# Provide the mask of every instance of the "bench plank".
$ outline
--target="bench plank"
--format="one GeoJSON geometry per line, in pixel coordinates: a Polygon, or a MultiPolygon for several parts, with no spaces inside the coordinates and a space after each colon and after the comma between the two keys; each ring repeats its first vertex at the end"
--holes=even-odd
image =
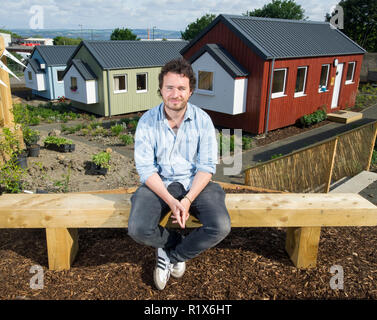
{"type": "MultiPolygon", "coordinates": [[[[232,227],[313,227],[336,226],[377,226],[377,207],[358,194],[294,194],[226,194],[226,205],[231,217],[232,227]]],[[[130,208],[130,194],[88,194],[66,193],[64,194],[5,194],[0,197],[0,228],[120,228],[127,227],[130,208]]],[[[200,225],[191,220],[186,227],[196,227],[200,225]]]]}

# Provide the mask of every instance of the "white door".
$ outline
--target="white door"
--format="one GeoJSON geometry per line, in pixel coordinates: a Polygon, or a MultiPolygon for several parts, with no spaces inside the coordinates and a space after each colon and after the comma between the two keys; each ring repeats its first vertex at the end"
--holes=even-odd
{"type": "Polygon", "coordinates": [[[337,65],[335,81],[334,86],[332,99],[331,108],[336,108],[338,104],[340,88],[341,84],[342,75],[343,69],[343,65],[345,64],[339,64],[337,65]]]}

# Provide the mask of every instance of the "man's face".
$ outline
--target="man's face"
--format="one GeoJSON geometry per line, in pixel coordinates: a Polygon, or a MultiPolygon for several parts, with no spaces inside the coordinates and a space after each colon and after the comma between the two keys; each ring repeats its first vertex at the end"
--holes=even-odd
{"type": "Polygon", "coordinates": [[[190,90],[189,78],[183,75],[171,72],[168,72],[163,78],[163,82],[162,86],[161,91],[162,98],[166,108],[171,109],[169,110],[179,111],[185,108],[190,97],[192,92],[190,90]]]}

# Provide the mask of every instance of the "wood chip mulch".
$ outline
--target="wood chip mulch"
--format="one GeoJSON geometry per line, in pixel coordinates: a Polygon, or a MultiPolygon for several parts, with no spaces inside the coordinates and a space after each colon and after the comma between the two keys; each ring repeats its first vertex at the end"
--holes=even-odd
{"type": "MultiPolygon", "coordinates": [[[[152,299],[157,300],[197,300],[228,299],[232,300],[269,299],[377,299],[377,227],[327,227],[322,229],[316,268],[304,270],[294,267],[285,251],[285,237],[286,233],[284,228],[233,228],[229,236],[218,245],[188,262],[185,276],[180,279],[171,278],[163,291],[155,290],[152,273],[155,263],[155,249],[135,243],[127,234],[127,229],[79,229],[79,251],[71,269],[66,271],[48,271],[47,250],[44,229],[2,229],[0,236],[0,299],[49,299],[128,300],[152,299]],[[35,265],[43,266],[43,289],[31,289],[30,282],[35,273],[30,273],[30,268],[35,265]],[[344,275],[343,288],[332,289],[330,283],[337,274],[329,272],[332,266],[341,267],[344,275]]],[[[371,201],[376,201],[376,183],[363,193],[371,201]]]]}

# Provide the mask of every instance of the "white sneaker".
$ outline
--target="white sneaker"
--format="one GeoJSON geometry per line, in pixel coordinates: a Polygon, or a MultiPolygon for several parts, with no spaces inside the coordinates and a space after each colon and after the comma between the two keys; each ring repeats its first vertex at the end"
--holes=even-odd
{"type": "Polygon", "coordinates": [[[180,278],[184,275],[186,268],[186,263],[184,262],[178,262],[174,264],[173,263],[171,270],[171,275],[175,278],[180,278]]]}
{"type": "Polygon", "coordinates": [[[159,290],[163,290],[165,287],[170,277],[171,271],[173,267],[173,266],[170,262],[170,260],[165,251],[163,248],[158,248],[156,251],[157,259],[157,263],[153,274],[154,278],[154,282],[156,286],[159,290]]]}

